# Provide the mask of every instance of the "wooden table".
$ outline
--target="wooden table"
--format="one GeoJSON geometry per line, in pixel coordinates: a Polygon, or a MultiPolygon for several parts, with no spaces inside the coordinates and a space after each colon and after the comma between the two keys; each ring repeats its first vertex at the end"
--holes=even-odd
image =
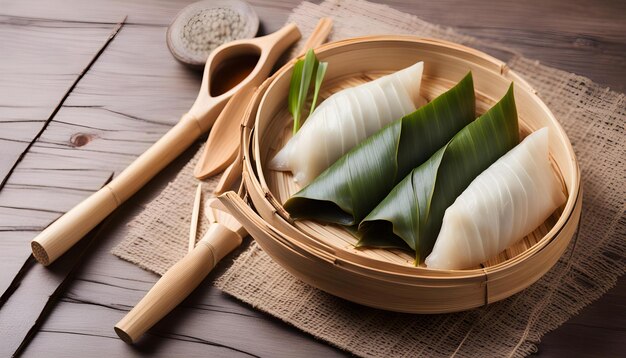
{"type": "MultiPolygon", "coordinates": [[[[159,324],[136,346],[125,345],[114,333],[112,327],[156,281],[158,277],[109,254],[111,247],[124,238],[125,223],[172,178],[189,156],[191,151],[167,169],[79,245],[48,269],[36,264],[30,255],[29,241],[48,224],[104,184],[169,129],[194,100],[200,83],[199,75],[186,69],[171,58],[165,44],[165,28],[178,10],[190,1],[111,0],[0,0],[0,180],[0,345],[0,357],[20,352],[27,356],[196,356],[200,355],[235,356],[337,356],[345,354],[279,321],[256,311],[205,283],[172,314],[159,324]],[[100,53],[112,31],[127,14],[128,20],[104,51],[100,53]]],[[[579,73],[621,92],[625,90],[626,68],[626,3],[620,1],[546,0],[542,1],[486,0],[467,2],[460,0],[425,1],[389,0],[391,6],[443,25],[449,25],[483,39],[504,42],[527,56],[559,68],[579,73]]],[[[626,279],[622,278],[614,289],[559,328],[545,336],[539,346],[540,357],[626,355],[626,279]]],[[[262,20],[262,32],[270,32],[280,27],[299,0],[251,1],[262,20]]]]}

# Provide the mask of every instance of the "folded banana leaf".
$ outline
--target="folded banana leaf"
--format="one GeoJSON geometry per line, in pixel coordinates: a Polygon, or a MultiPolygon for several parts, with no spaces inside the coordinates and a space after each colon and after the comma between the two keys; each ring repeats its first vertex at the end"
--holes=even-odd
{"type": "Polygon", "coordinates": [[[387,195],[392,188],[414,168],[428,159],[433,153],[444,145],[460,130],[475,118],[475,97],[471,72],[454,87],[419,109],[385,127],[361,143],[328,168],[307,186],[294,195],[285,203],[284,207],[294,219],[307,218],[349,226],[356,225],[387,195]]]}
{"type": "Polygon", "coordinates": [[[411,248],[416,253],[416,265],[430,253],[440,230],[445,211],[471,182],[477,176],[499,158],[519,143],[518,122],[512,84],[505,96],[490,110],[457,133],[450,142],[440,149],[427,161],[411,171],[367,217],[359,225],[358,233],[360,240],[357,246],[366,246],[390,248],[411,248]]]}

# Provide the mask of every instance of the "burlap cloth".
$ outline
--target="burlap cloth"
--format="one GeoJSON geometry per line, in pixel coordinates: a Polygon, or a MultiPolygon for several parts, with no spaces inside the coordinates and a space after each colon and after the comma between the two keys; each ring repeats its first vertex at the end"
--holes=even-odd
{"type": "MultiPolygon", "coordinates": [[[[541,336],[560,325],[609,289],[626,270],[626,222],[625,218],[626,158],[624,129],[626,108],[624,95],[599,86],[587,78],[545,66],[517,55],[504,47],[483,42],[381,5],[356,0],[326,1],[320,5],[302,3],[288,19],[298,24],[305,36],[311,32],[320,16],[331,16],[334,20],[333,40],[369,34],[396,33],[442,38],[482,49],[508,61],[509,66],[527,79],[563,125],[575,149],[582,171],[584,193],[583,214],[579,233],[559,262],[538,282],[513,297],[486,307],[456,314],[434,315],[415,315],[391,313],[357,305],[329,295],[297,280],[276,264],[254,243],[238,256],[230,268],[214,282],[223,291],[304,331],[355,354],[365,356],[524,356],[535,351],[541,336]]],[[[192,176],[197,154],[173,181],[130,223],[128,238],[113,249],[113,254],[160,274],[186,253],[189,219],[196,183],[192,176]]],[[[210,182],[205,187],[207,194],[214,183],[210,182]]]]}

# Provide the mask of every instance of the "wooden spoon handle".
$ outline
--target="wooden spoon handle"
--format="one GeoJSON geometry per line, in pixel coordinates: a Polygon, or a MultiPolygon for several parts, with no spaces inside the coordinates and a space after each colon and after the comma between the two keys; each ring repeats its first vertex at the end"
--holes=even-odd
{"type": "Polygon", "coordinates": [[[202,282],[218,262],[225,256],[241,244],[242,238],[235,232],[218,223],[214,223],[204,237],[191,252],[169,269],[158,281],[140,302],[121,320],[115,326],[115,332],[125,343],[132,343],[138,340],[143,334],[181,302],[202,282]]]}
{"type": "MultiPolygon", "coordinates": [[[[42,264],[46,266],[53,262],[70,248],[125,201],[135,193],[194,142],[203,133],[197,119],[189,114],[185,114],[182,119],[161,138],[117,176],[108,184],[63,215],[44,230],[30,243],[34,257],[42,264]]],[[[208,116],[216,116],[221,109],[213,106],[214,110],[208,110],[208,116]]]]}
{"type": "MultiPolygon", "coordinates": [[[[274,33],[264,36],[245,41],[253,43],[261,49],[261,51],[279,57],[287,48],[300,39],[301,35],[297,26],[293,23],[289,23],[274,33]]],[[[272,69],[268,68],[268,73],[272,69]]]]}
{"type": "Polygon", "coordinates": [[[321,45],[325,42],[329,35],[332,29],[332,19],[326,17],[319,20],[315,28],[308,38],[301,50],[296,57],[304,56],[309,49],[313,49],[321,45]]]}

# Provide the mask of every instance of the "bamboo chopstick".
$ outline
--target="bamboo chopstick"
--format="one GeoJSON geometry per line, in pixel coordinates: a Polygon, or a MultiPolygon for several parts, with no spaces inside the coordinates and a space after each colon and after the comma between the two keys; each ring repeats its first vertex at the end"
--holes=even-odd
{"type": "Polygon", "coordinates": [[[194,201],[192,214],[190,228],[189,243],[188,248],[188,252],[190,252],[194,249],[196,241],[199,215],[202,192],[202,183],[200,182],[197,187],[194,201]]]}

